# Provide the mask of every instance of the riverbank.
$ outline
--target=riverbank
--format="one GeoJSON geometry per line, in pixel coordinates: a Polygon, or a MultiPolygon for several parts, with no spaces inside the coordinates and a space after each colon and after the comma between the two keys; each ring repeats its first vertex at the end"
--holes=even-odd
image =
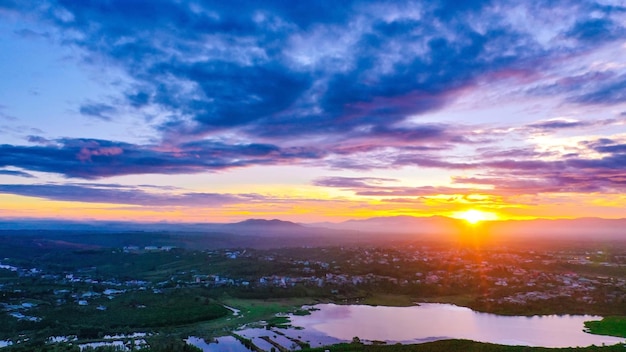
{"type": "Polygon", "coordinates": [[[599,321],[593,321],[585,322],[585,327],[587,332],[593,334],[602,335],[606,335],[620,337],[626,337],[626,316],[612,316],[610,317],[606,317],[599,321]]]}

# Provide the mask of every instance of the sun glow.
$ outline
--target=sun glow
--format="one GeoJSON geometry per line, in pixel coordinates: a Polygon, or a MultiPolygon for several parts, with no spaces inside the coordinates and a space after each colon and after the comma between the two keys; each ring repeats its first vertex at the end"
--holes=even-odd
{"type": "Polygon", "coordinates": [[[453,213],[453,217],[464,220],[473,225],[483,221],[496,220],[499,218],[495,213],[488,212],[472,209],[464,211],[460,212],[453,213]]]}

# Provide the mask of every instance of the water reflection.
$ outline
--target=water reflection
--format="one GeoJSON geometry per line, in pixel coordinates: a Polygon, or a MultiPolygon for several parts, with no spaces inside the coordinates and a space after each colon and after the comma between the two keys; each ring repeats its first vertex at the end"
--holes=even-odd
{"type": "Polygon", "coordinates": [[[596,316],[536,316],[532,317],[506,316],[475,312],[470,309],[447,304],[426,304],[410,307],[394,307],[322,304],[315,306],[320,311],[313,311],[310,316],[291,316],[292,325],[304,327],[304,331],[314,330],[341,340],[350,341],[354,336],[371,341],[376,340],[392,342],[412,343],[445,338],[456,338],[503,344],[554,347],[569,347],[619,343],[625,340],[620,338],[594,335],[583,332],[584,321],[602,319],[596,316]]]}
{"type": "MultiPolygon", "coordinates": [[[[313,347],[325,346],[350,341],[356,336],[365,342],[382,341],[389,343],[421,343],[445,339],[463,339],[507,345],[518,345],[552,347],[569,347],[624,343],[625,339],[614,337],[588,334],[583,331],[585,321],[602,319],[597,316],[522,316],[503,316],[476,312],[468,308],[447,304],[427,304],[409,307],[396,307],[324,304],[316,305],[309,316],[290,316],[291,323],[295,328],[274,328],[270,330],[259,328],[246,328],[236,331],[237,334],[251,340],[258,347],[267,352],[278,345],[288,350],[297,350],[305,343],[313,347]]],[[[219,338],[219,344],[208,343],[196,338],[189,338],[189,343],[199,347],[204,351],[249,351],[233,336],[219,338]]]]}

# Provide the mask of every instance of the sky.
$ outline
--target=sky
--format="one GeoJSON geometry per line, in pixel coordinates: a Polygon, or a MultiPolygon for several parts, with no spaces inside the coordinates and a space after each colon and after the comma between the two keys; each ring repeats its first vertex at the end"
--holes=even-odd
{"type": "Polygon", "coordinates": [[[583,217],[626,218],[626,1],[362,1],[2,0],[0,6],[0,218],[198,222],[228,222],[254,218],[276,218],[307,223],[399,215],[460,217],[469,213],[487,219],[571,218],[583,217]]]}

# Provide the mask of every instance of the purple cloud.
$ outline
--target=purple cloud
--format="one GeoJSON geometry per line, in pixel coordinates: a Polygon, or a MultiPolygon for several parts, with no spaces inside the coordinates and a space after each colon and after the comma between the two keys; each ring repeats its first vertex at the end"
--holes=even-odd
{"type": "Polygon", "coordinates": [[[34,171],[58,173],[70,177],[89,179],[122,175],[155,173],[162,174],[195,173],[254,165],[277,164],[304,159],[318,158],[324,153],[310,148],[288,148],[282,149],[274,145],[258,144],[237,144],[231,145],[218,142],[202,141],[192,142],[169,148],[151,145],[136,145],[127,143],[88,139],[60,139],[56,145],[36,146],[24,146],[0,145],[0,166],[13,166],[34,171]]]}
{"type": "Polygon", "coordinates": [[[241,195],[210,193],[161,193],[148,192],[139,187],[123,186],[119,185],[79,184],[2,184],[0,188],[0,193],[12,194],[31,197],[35,197],[59,201],[72,201],[92,203],[103,203],[148,206],[175,206],[198,207],[211,207],[262,200],[260,195],[245,194],[241,195]]]}

